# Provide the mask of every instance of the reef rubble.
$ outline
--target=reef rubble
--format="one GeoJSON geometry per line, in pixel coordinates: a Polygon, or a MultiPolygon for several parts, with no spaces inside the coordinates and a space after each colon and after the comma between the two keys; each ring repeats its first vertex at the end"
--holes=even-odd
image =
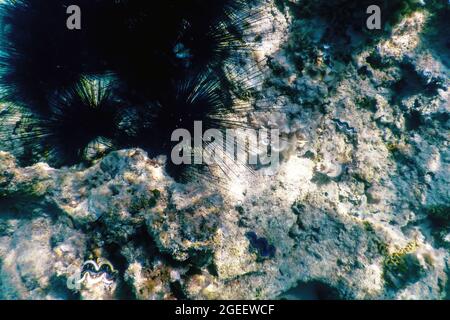
{"type": "MultiPolygon", "coordinates": [[[[231,177],[219,185],[205,181],[195,181],[185,184],[176,183],[164,170],[165,157],[151,158],[141,148],[111,152],[91,166],[54,169],[44,163],[22,168],[12,153],[0,152],[0,299],[278,299],[448,299],[450,294],[450,252],[449,55],[448,44],[441,43],[449,24],[440,17],[449,7],[438,7],[439,0],[425,6],[416,3],[400,15],[388,33],[375,36],[350,29],[330,37],[330,21],[319,15],[299,15],[296,8],[302,1],[267,1],[263,5],[272,16],[273,32],[262,34],[261,45],[250,59],[269,57],[263,71],[262,96],[255,106],[271,105],[278,108],[278,113],[256,112],[248,116],[253,127],[266,126],[280,129],[287,142],[278,168],[265,168],[231,177]],[[107,259],[117,273],[112,277],[110,268],[101,274],[114,281],[75,281],[80,285],[73,287],[67,285],[82,269],[85,262],[107,259]]],[[[15,140],[0,142],[0,149],[10,149],[15,140]]]]}

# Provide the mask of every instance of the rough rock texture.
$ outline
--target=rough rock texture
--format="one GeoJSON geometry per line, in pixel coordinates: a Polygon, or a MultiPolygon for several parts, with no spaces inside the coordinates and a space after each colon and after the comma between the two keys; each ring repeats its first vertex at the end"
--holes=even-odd
{"type": "Polygon", "coordinates": [[[249,115],[249,123],[256,127],[264,126],[280,128],[286,142],[280,166],[275,170],[268,168],[226,179],[218,185],[209,182],[175,183],[164,171],[165,158],[151,159],[140,149],[112,152],[89,168],[80,167],[53,169],[44,164],[21,169],[9,153],[0,152],[0,298],[13,299],[109,299],[114,298],[167,299],[191,298],[195,299],[332,298],[355,299],[444,299],[449,297],[450,199],[449,190],[449,51],[442,39],[448,36],[447,2],[436,1],[426,6],[416,3],[384,34],[359,33],[349,29],[330,38],[330,21],[320,15],[299,17],[296,8],[309,1],[276,1],[277,6],[268,1],[264,8],[271,17],[272,32],[264,32],[260,46],[255,49],[254,60],[267,57],[267,65],[260,66],[263,74],[262,95],[254,104],[259,111],[249,115]],[[114,285],[83,283],[78,290],[70,290],[65,282],[78,271],[87,259],[107,258],[119,272],[114,285]],[[268,104],[279,112],[266,111],[268,104]]]}

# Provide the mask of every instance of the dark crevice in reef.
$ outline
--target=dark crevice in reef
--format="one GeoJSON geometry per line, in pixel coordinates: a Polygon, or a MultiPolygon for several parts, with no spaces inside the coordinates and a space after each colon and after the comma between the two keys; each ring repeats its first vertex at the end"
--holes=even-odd
{"type": "Polygon", "coordinates": [[[427,219],[429,223],[429,227],[432,235],[435,241],[435,245],[443,248],[450,249],[450,246],[447,241],[444,240],[450,231],[450,205],[442,204],[440,205],[435,205],[424,208],[427,215],[427,219]]]}
{"type": "Polygon", "coordinates": [[[392,89],[395,93],[394,98],[394,103],[399,103],[403,98],[414,95],[418,94],[422,94],[426,96],[435,96],[438,89],[445,89],[444,84],[438,79],[434,79],[429,81],[421,77],[410,63],[402,63],[401,68],[402,76],[400,80],[395,83],[392,89]]]}
{"type": "Polygon", "coordinates": [[[447,279],[445,287],[445,295],[444,299],[446,300],[450,300],[450,266],[447,266],[446,273],[447,275],[447,279]]]}
{"type": "MultiPolygon", "coordinates": [[[[126,271],[128,266],[128,262],[125,257],[121,253],[121,246],[113,243],[108,245],[104,248],[108,255],[108,259],[113,265],[119,273],[121,279],[124,279],[124,275],[126,271]]],[[[133,300],[134,296],[131,286],[125,281],[118,281],[118,286],[116,294],[119,300],[133,300]]]]}
{"type": "Polygon", "coordinates": [[[43,201],[41,198],[32,196],[16,194],[10,196],[0,197],[0,206],[2,218],[8,218],[31,219],[37,216],[45,216],[49,217],[55,222],[61,215],[61,211],[54,205],[50,203],[43,201]]]}
{"type": "Polygon", "coordinates": [[[184,291],[183,290],[182,284],[178,281],[170,283],[170,286],[172,293],[177,300],[187,300],[188,298],[184,291]]]}
{"type": "Polygon", "coordinates": [[[315,281],[304,282],[300,282],[293,288],[285,292],[279,296],[279,299],[286,300],[342,300],[342,297],[337,289],[325,283],[320,281],[314,280],[315,281]]]}
{"type": "Polygon", "coordinates": [[[424,123],[424,121],[421,112],[417,110],[412,110],[410,113],[405,116],[405,125],[407,130],[410,131],[415,131],[419,129],[424,123]]]}
{"type": "Polygon", "coordinates": [[[441,123],[443,126],[447,125],[447,130],[448,129],[450,128],[448,125],[450,125],[450,121],[449,123],[450,118],[450,114],[448,113],[443,112],[439,112],[432,115],[432,119],[437,121],[441,123]]]}

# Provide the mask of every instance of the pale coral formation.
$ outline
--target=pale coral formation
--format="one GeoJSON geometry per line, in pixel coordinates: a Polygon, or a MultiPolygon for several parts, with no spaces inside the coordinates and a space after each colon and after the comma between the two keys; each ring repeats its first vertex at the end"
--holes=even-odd
{"type": "Polygon", "coordinates": [[[261,31],[261,44],[245,63],[252,65],[257,59],[263,81],[255,105],[259,110],[248,117],[249,126],[279,128],[284,138],[280,165],[275,168],[263,167],[215,182],[205,180],[177,183],[165,171],[166,158],[152,158],[139,148],[109,153],[91,166],[54,169],[43,163],[22,169],[11,154],[0,151],[0,299],[122,299],[260,299],[271,298],[412,299],[445,299],[449,297],[450,243],[449,210],[450,188],[448,62],[444,49],[431,46],[427,37],[440,32],[430,22],[437,10],[431,5],[414,4],[386,34],[374,36],[352,32],[336,36],[333,44],[326,36],[329,21],[322,18],[298,17],[295,8],[301,1],[268,1],[262,5],[273,17],[255,28],[261,31]],[[102,282],[79,290],[67,288],[66,281],[81,269],[86,260],[106,258],[118,272],[113,288],[106,288],[102,282]],[[342,51],[342,42],[349,42],[346,51],[342,51]]]}

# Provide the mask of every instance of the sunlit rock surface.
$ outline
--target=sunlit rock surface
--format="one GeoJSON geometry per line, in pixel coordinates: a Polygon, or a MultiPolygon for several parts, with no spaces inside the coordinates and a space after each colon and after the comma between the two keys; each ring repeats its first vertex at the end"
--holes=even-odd
{"type": "MultiPolygon", "coordinates": [[[[449,299],[450,197],[449,190],[449,48],[442,38],[448,38],[448,6],[417,5],[400,16],[387,33],[376,36],[351,30],[329,37],[330,23],[325,17],[299,16],[295,8],[303,1],[268,1],[263,8],[274,17],[259,25],[263,40],[248,63],[256,60],[263,73],[262,96],[256,105],[276,107],[277,112],[260,112],[249,115],[249,123],[255,127],[266,125],[279,128],[287,141],[280,166],[232,176],[219,184],[198,180],[185,185],[174,182],[164,171],[165,158],[151,159],[140,149],[112,152],[89,167],[54,169],[43,163],[22,169],[11,154],[0,151],[0,298],[9,299],[185,299],[256,299],[273,298],[296,299],[449,299]],[[86,260],[108,259],[118,273],[111,283],[82,280],[75,288],[68,285],[86,260]],[[267,56],[270,63],[260,61],[267,56]]],[[[13,140],[0,142],[4,146],[17,143],[13,140]]]]}

